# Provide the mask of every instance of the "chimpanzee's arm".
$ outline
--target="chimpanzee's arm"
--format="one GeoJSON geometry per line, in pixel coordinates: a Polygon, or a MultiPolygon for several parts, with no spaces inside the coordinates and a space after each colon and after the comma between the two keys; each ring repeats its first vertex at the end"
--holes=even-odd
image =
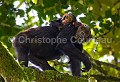
{"type": "Polygon", "coordinates": [[[89,58],[86,54],[82,53],[79,49],[74,46],[74,44],[70,41],[72,36],[74,35],[76,31],[75,32],[75,27],[71,24],[67,25],[61,30],[62,31],[58,34],[58,38],[63,39],[67,39],[67,42],[65,43],[58,43],[57,48],[67,55],[73,57],[82,61],[85,66],[85,71],[89,71],[89,70],[91,67],[91,63],[89,58]]]}
{"type": "Polygon", "coordinates": [[[85,71],[89,71],[91,67],[91,63],[89,57],[85,54],[83,53],[78,49],[71,43],[67,43],[65,44],[60,44],[56,47],[59,49],[66,54],[66,55],[75,57],[77,59],[81,60],[85,66],[85,71]]]}
{"type": "MultiPolygon", "coordinates": [[[[81,60],[79,59],[74,58],[76,57],[70,56],[69,55],[70,60],[69,64],[70,64],[71,71],[73,76],[82,76],[82,71],[80,70],[81,68],[81,60]]],[[[81,51],[83,50],[83,45],[78,43],[74,43],[74,46],[77,48],[81,51]]]]}
{"type": "Polygon", "coordinates": [[[75,57],[72,56],[68,57],[70,58],[70,63],[69,61],[71,71],[73,76],[82,76],[82,73],[80,69],[81,69],[81,61],[80,60],[75,58],[75,57]]]}

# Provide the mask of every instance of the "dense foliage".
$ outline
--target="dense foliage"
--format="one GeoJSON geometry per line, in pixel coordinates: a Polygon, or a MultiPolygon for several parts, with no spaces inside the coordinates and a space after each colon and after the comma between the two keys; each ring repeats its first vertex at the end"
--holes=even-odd
{"type": "MultiPolygon", "coordinates": [[[[89,41],[90,42],[84,43],[84,49],[86,54],[87,52],[90,57],[93,64],[93,68],[91,70],[88,74],[91,75],[99,75],[107,77],[108,76],[116,77],[120,77],[120,46],[119,48],[120,42],[120,0],[16,0],[0,0],[0,41],[2,41],[14,55],[16,57],[14,50],[12,46],[11,39],[14,36],[19,32],[31,27],[39,26],[44,25],[48,25],[50,21],[62,16],[63,14],[71,12],[72,13],[77,17],[78,21],[81,21],[89,25],[91,29],[93,38],[89,41]]],[[[53,61],[49,63],[55,66],[56,64],[56,68],[58,71],[70,73],[65,70],[64,71],[64,67],[68,67],[68,65],[59,62],[53,61]]],[[[86,74],[87,73],[83,74],[86,75],[86,74]]]]}

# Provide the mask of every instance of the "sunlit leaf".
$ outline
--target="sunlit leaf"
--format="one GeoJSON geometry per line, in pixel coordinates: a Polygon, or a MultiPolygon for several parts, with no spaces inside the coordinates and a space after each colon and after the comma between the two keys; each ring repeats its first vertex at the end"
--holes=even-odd
{"type": "Polygon", "coordinates": [[[37,4],[37,0],[32,0],[33,3],[37,4]]]}

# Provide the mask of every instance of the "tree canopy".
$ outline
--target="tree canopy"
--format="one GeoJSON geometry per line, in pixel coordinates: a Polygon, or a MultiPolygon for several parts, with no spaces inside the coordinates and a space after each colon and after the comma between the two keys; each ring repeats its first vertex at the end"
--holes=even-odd
{"type": "MultiPolygon", "coordinates": [[[[93,82],[107,82],[107,81],[111,82],[115,82],[120,81],[120,46],[119,48],[120,42],[120,0],[0,0],[0,41],[6,46],[8,50],[5,52],[11,52],[13,57],[16,58],[16,55],[12,46],[12,42],[11,41],[14,36],[18,33],[32,27],[37,27],[45,25],[49,25],[49,22],[56,19],[60,17],[64,14],[66,13],[70,13],[74,14],[77,18],[77,20],[87,24],[90,27],[92,35],[92,39],[88,42],[84,43],[84,53],[86,53],[90,58],[92,62],[93,66],[91,70],[87,73],[83,73],[83,77],[89,77],[88,81],[93,82]]],[[[54,66],[57,70],[61,72],[70,74],[69,70],[67,71],[63,68],[67,68],[70,67],[66,64],[56,61],[50,61],[51,66],[54,66]]],[[[1,59],[3,53],[1,50],[0,52],[0,62],[4,59],[1,59]]],[[[1,68],[2,64],[0,63],[0,74],[2,77],[1,68]]],[[[3,47],[0,43],[0,50],[6,47],[3,47]]],[[[67,57],[63,57],[63,59],[65,58],[67,57]]],[[[1,82],[2,78],[0,78],[1,82]]],[[[9,67],[6,68],[9,69],[9,67]]]]}

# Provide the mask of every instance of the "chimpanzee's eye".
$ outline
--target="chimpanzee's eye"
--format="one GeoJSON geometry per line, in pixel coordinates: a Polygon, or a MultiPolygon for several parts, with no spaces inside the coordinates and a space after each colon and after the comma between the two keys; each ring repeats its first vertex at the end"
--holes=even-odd
{"type": "Polygon", "coordinates": [[[64,16],[63,19],[64,21],[66,18],[66,16],[64,16]]]}
{"type": "Polygon", "coordinates": [[[85,27],[88,25],[84,24],[84,28],[85,27]]]}
{"type": "Polygon", "coordinates": [[[68,19],[70,17],[67,16],[64,18],[68,19]]]}

